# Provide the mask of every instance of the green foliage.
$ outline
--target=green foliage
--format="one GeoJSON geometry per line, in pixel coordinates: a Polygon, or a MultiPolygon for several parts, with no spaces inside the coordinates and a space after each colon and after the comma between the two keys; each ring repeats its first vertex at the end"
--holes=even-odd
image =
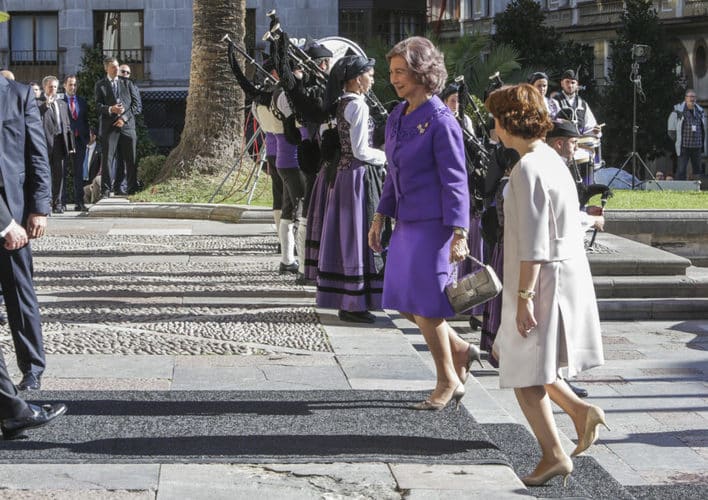
{"type": "MultiPolygon", "coordinates": [[[[607,202],[607,210],[652,209],[662,210],[693,209],[708,209],[708,193],[701,191],[672,191],[666,190],[662,191],[624,190],[615,189],[613,197],[607,202]]],[[[599,195],[589,200],[589,205],[600,205],[599,195]]]]}
{"type": "Polygon", "coordinates": [[[560,34],[552,27],[544,26],[545,16],[540,3],[533,0],[512,0],[503,12],[496,14],[494,20],[496,32],[493,36],[493,42],[500,44],[507,44],[516,48],[524,64],[545,67],[553,60],[560,44],[560,34]]]}
{"type": "Polygon", "coordinates": [[[142,157],[139,161],[139,168],[140,176],[145,185],[151,185],[157,178],[164,165],[166,158],[164,155],[150,155],[142,157]]]}
{"type": "Polygon", "coordinates": [[[83,48],[84,52],[81,61],[80,70],[76,73],[78,85],[77,94],[82,97],[87,101],[89,110],[88,114],[89,124],[98,132],[98,114],[96,110],[96,106],[94,89],[97,81],[104,77],[106,73],[103,64],[103,53],[100,47],[91,47],[84,45],[83,48]]]}
{"type": "Polygon", "coordinates": [[[673,147],[666,133],[666,121],[672,105],[682,100],[682,92],[675,70],[678,60],[672,50],[666,33],[660,22],[651,0],[627,0],[615,41],[611,42],[612,62],[609,78],[610,82],[603,98],[606,124],[604,146],[604,155],[610,165],[619,165],[631,150],[632,138],[632,107],[634,87],[631,82],[632,64],[631,48],[635,44],[649,45],[652,50],[650,58],[646,63],[639,64],[639,72],[645,99],[638,95],[637,110],[637,150],[642,157],[649,160],[671,151],[673,147]]]}
{"type": "Polygon", "coordinates": [[[446,65],[450,79],[463,74],[470,93],[482,97],[489,84],[489,77],[498,71],[505,82],[510,78],[513,80],[514,75],[522,69],[517,61],[519,56],[518,51],[510,45],[499,44],[490,49],[490,38],[480,35],[467,35],[451,40],[446,40],[439,43],[439,47],[445,55],[446,65]]]}
{"type": "Polygon", "coordinates": [[[148,202],[166,202],[209,203],[213,194],[219,189],[218,193],[212,202],[216,203],[237,204],[247,204],[252,188],[254,193],[250,205],[259,206],[272,206],[272,192],[270,176],[262,172],[258,175],[257,184],[253,190],[253,176],[251,178],[251,169],[253,165],[249,162],[245,162],[243,167],[230,176],[220,188],[224,175],[201,175],[184,178],[173,177],[158,184],[151,186],[131,197],[131,201],[148,202]]]}
{"type": "Polygon", "coordinates": [[[386,53],[391,48],[377,37],[367,44],[366,52],[367,56],[376,59],[376,64],[374,69],[375,75],[375,80],[373,90],[376,95],[382,103],[397,100],[397,96],[390,84],[389,79],[389,67],[386,58],[386,53]]]}
{"type": "Polygon", "coordinates": [[[550,86],[558,85],[561,74],[568,69],[579,70],[579,81],[587,87],[583,94],[583,98],[590,103],[591,107],[596,104],[597,91],[593,73],[594,61],[593,47],[568,40],[562,40],[561,35],[552,27],[545,25],[545,14],[540,3],[534,0],[512,0],[503,12],[496,14],[494,21],[497,30],[492,39],[496,45],[505,44],[517,49],[517,57],[526,69],[513,77],[517,82],[524,81],[534,71],[545,71],[551,79],[550,86]]]}

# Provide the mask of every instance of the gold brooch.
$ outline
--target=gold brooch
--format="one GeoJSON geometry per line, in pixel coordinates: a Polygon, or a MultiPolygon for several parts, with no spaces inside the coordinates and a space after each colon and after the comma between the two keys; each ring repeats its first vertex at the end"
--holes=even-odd
{"type": "Polygon", "coordinates": [[[420,135],[424,134],[427,129],[429,125],[429,122],[425,122],[424,124],[418,124],[417,127],[420,135]]]}

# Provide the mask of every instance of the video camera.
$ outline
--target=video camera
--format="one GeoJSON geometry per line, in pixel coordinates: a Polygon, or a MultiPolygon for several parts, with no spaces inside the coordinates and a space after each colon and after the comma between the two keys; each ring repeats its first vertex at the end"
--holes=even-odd
{"type": "Polygon", "coordinates": [[[634,62],[643,63],[647,61],[650,57],[651,53],[651,47],[647,45],[638,44],[634,44],[631,49],[632,58],[634,62]]]}

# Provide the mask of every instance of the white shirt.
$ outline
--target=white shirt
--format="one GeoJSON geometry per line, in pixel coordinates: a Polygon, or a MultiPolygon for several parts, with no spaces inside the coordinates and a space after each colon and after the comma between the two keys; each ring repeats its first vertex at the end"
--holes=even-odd
{"type": "Polygon", "coordinates": [[[385,165],[386,157],[384,151],[370,147],[369,144],[369,108],[364,100],[364,96],[360,94],[345,92],[343,97],[355,97],[346,106],[343,114],[345,119],[350,125],[350,137],[353,156],[357,159],[363,162],[375,165],[385,165]]]}

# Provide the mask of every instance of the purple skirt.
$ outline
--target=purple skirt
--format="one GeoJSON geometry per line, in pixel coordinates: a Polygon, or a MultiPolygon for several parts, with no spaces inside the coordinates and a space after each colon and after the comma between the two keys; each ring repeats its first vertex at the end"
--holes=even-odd
{"type": "Polygon", "coordinates": [[[316,280],[317,278],[322,229],[330,190],[330,187],[327,181],[327,174],[326,167],[322,167],[316,178],[312,188],[311,196],[307,216],[307,220],[305,250],[305,267],[304,272],[305,278],[312,280],[316,280]]]}
{"type": "Polygon", "coordinates": [[[454,312],[448,300],[444,290],[450,279],[452,267],[449,261],[452,236],[452,229],[443,225],[440,219],[412,222],[398,221],[393,231],[386,261],[383,301],[384,308],[431,318],[442,318],[454,316],[454,312]]]}
{"type": "MultiPolygon", "coordinates": [[[[483,316],[483,322],[481,332],[480,349],[486,351],[491,354],[492,349],[501,320],[502,304],[502,295],[501,293],[493,299],[484,304],[485,308],[483,316]]],[[[500,280],[503,281],[503,263],[504,255],[502,243],[497,243],[493,248],[490,265],[495,271],[500,280]]],[[[496,367],[499,365],[491,360],[493,359],[490,355],[489,363],[496,367]]]]}
{"type": "Polygon", "coordinates": [[[357,166],[356,161],[351,168],[339,170],[333,187],[330,191],[322,227],[319,257],[316,301],[318,306],[354,312],[381,309],[382,275],[376,272],[372,250],[368,246],[368,225],[366,217],[367,198],[364,181],[366,165],[357,166]]]}

